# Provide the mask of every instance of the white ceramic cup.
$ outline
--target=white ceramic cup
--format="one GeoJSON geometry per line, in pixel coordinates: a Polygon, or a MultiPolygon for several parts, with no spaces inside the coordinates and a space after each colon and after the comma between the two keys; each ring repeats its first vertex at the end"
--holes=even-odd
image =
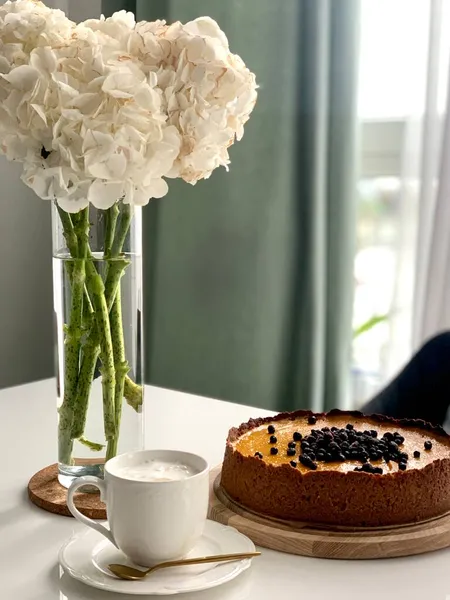
{"type": "Polygon", "coordinates": [[[172,450],[146,450],[119,455],[105,463],[105,480],[90,476],[82,476],[72,483],[68,491],[67,504],[72,515],[79,521],[101,533],[134,562],[139,565],[150,566],[156,562],[180,558],[186,555],[201,537],[207,515],[209,488],[209,468],[205,459],[197,455],[185,452],[172,450]],[[195,474],[184,479],[172,481],[144,481],[127,478],[121,474],[122,469],[137,466],[151,459],[183,464],[194,470],[195,474]],[[107,514],[110,530],[80,513],[74,504],[74,494],[81,486],[92,485],[100,489],[100,497],[106,504],[107,514]]]}

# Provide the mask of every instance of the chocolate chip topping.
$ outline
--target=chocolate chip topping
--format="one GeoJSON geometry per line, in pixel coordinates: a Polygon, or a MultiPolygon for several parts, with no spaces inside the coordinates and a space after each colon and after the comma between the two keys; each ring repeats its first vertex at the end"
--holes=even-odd
{"type": "MultiPolygon", "coordinates": [[[[388,464],[392,461],[399,465],[399,470],[406,470],[409,457],[407,453],[401,451],[400,447],[404,442],[404,437],[397,432],[385,432],[380,439],[375,430],[357,431],[350,422],[344,429],[324,427],[320,430],[312,429],[310,435],[306,435],[303,439],[299,433],[295,432],[293,436],[300,444],[300,450],[299,463],[312,470],[317,468],[317,462],[345,462],[349,460],[360,462],[362,466],[353,470],[373,474],[383,474],[383,469],[379,466],[372,465],[370,461],[378,461],[383,460],[388,464]]],[[[295,452],[295,442],[288,442],[287,456],[293,456],[295,452]]]]}
{"type": "Polygon", "coordinates": [[[317,466],[313,460],[309,457],[302,454],[299,458],[299,462],[306,467],[312,470],[316,470],[317,466]]]}
{"type": "MultiPolygon", "coordinates": [[[[293,463],[299,462],[310,470],[316,470],[319,462],[329,463],[334,462],[359,462],[361,466],[355,466],[354,471],[375,474],[383,474],[382,466],[377,466],[371,463],[382,461],[389,466],[391,462],[396,462],[400,471],[406,470],[409,458],[408,454],[400,449],[406,439],[397,431],[387,431],[379,438],[377,430],[357,430],[352,423],[347,423],[344,428],[332,427],[324,427],[320,429],[312,428],[310,433],[303,436],[298,430],[293,433],[293,440],[288,442],[284,455],[292,459],[288,462],[293,463]],[[293,459],[298,454],[298,459],[293,459]]],[[[277,437],[272,434],[276,431],[274,425],[269,424],[267,430],[270,435],[269,444],[277,444],[277,437]]],[[[306,414],[308,424],[315,425],[317,421],[316,415],[306,414]]],[[[425,450],[432,450],[432,442],[428,439],[424,444],[425,450]]],[[[270,454],[276,456],[279,452],[277,447],[270,447],[270,454]]],[[[415,449],[413,456],[417,459],[422,455],[415,449]]],[[[262,452],[256,452],[254,456],[258,458],[263,458],[262,452]]]]}
{"type": "Polygon", "coordinates": [[[377,467],[369,463],[365,463],[362,467],[356,467],[353,471],[359,472],[363,472],[373,474],[378,474],[382,475],[383,471],[381,467],[377,467]]]}

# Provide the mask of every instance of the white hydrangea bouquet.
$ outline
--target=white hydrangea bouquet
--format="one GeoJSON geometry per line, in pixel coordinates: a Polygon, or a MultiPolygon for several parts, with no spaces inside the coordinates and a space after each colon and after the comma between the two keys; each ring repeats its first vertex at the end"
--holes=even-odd
{"type": "Polygon", "coordinates": [[[231,54],[226,37],[215,21],[205,16],[188,23],[136,22],[133,14],[122,10],[110,18],[92,19],[76,25],[62,13],[34,0],[17,0],[0,6],[0,150],[8,159],[23,163],[23,180],[40,197],[54,202],[70,260],[64,266],[70,286],[69,304],[64,324],[61,385],[62,393],[59,409],[59,463],[73,466],[73,444],[76,439],[98,453],[104,446],[87,440],[84,435],[89,394],[94,378],[101,373],[103,424],[107,459],[117,453],[123,397],[138,412],[142,405],[142,387],[131,378],[124,343],[120,293],[122,277],[129,263],[123,249],[136,208],[148,203],[150,198],[161,198],[168,193],[168,180],[179,177],[192,184],[209,177],[215,168],[229,165],[228,147],[240,138],[257,98],[255,78],[238,55],[231,54]],[[93,209],[103,215],[103,257],[107,264],[100,271],[90,246],[93,209]]]}

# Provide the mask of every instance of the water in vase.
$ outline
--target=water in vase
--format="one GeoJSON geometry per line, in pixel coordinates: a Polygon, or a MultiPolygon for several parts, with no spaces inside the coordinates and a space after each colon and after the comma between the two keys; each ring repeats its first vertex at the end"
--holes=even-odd
{"type": "Polygon", "coordinates": [[[142,303],[141,254],[123,253],[117,258],[104,259],[104,252],[91,252],[86,259],[73,259],[66,249],[53,255],[54,299],[56,322],[57,368],[58,443],[59,481],[67,487],[74,478],[83,475],[102,475],[105,461],[119,453],[142,448],[142,303]],[[99,334],[98,320],[99,304],[95,295],[95,285],[88,286],[89,277],[103,288],[105,301],[104,319],[112,339],[106,340],[104,330],[99,334]],[[79,303],[74,297],[77,274],[81,273],[84,283],[79,303]],[[114,370],[107,371],[108,359],[114,361],[114,370]],[[105,354],[108,347],[112,348],[112,355],[105,354]],[[111,290],[115,290],[114,303],[111,290]]]}

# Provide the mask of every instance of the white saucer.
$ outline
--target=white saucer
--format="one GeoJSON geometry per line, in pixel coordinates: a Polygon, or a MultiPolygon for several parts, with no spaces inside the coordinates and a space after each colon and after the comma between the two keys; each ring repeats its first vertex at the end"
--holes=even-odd
{"type": "MultiPolygon", "coordinates": [[[[111,592],[139,595],[169,595],[203,590],[217,586],[229,581],[247,569],[251,563],[251,558],[237,562],[205,564],[188,567],[170,568],[158,571],[141,581],[127,581],[118,579],[108,571],[107,565],[112,562],[132,565],[125,556],[100,534],[90,528],[80,534],[76,535],[63,545],[59,554],[59,561],[64,570],[74,578],[88,585],[111,592]]],[[[255,547],[252,541],[233,528],[208,520],[206,523],[203,536],[187,557],[203,556],[228,553],[255,552],[255,547]]]]}

